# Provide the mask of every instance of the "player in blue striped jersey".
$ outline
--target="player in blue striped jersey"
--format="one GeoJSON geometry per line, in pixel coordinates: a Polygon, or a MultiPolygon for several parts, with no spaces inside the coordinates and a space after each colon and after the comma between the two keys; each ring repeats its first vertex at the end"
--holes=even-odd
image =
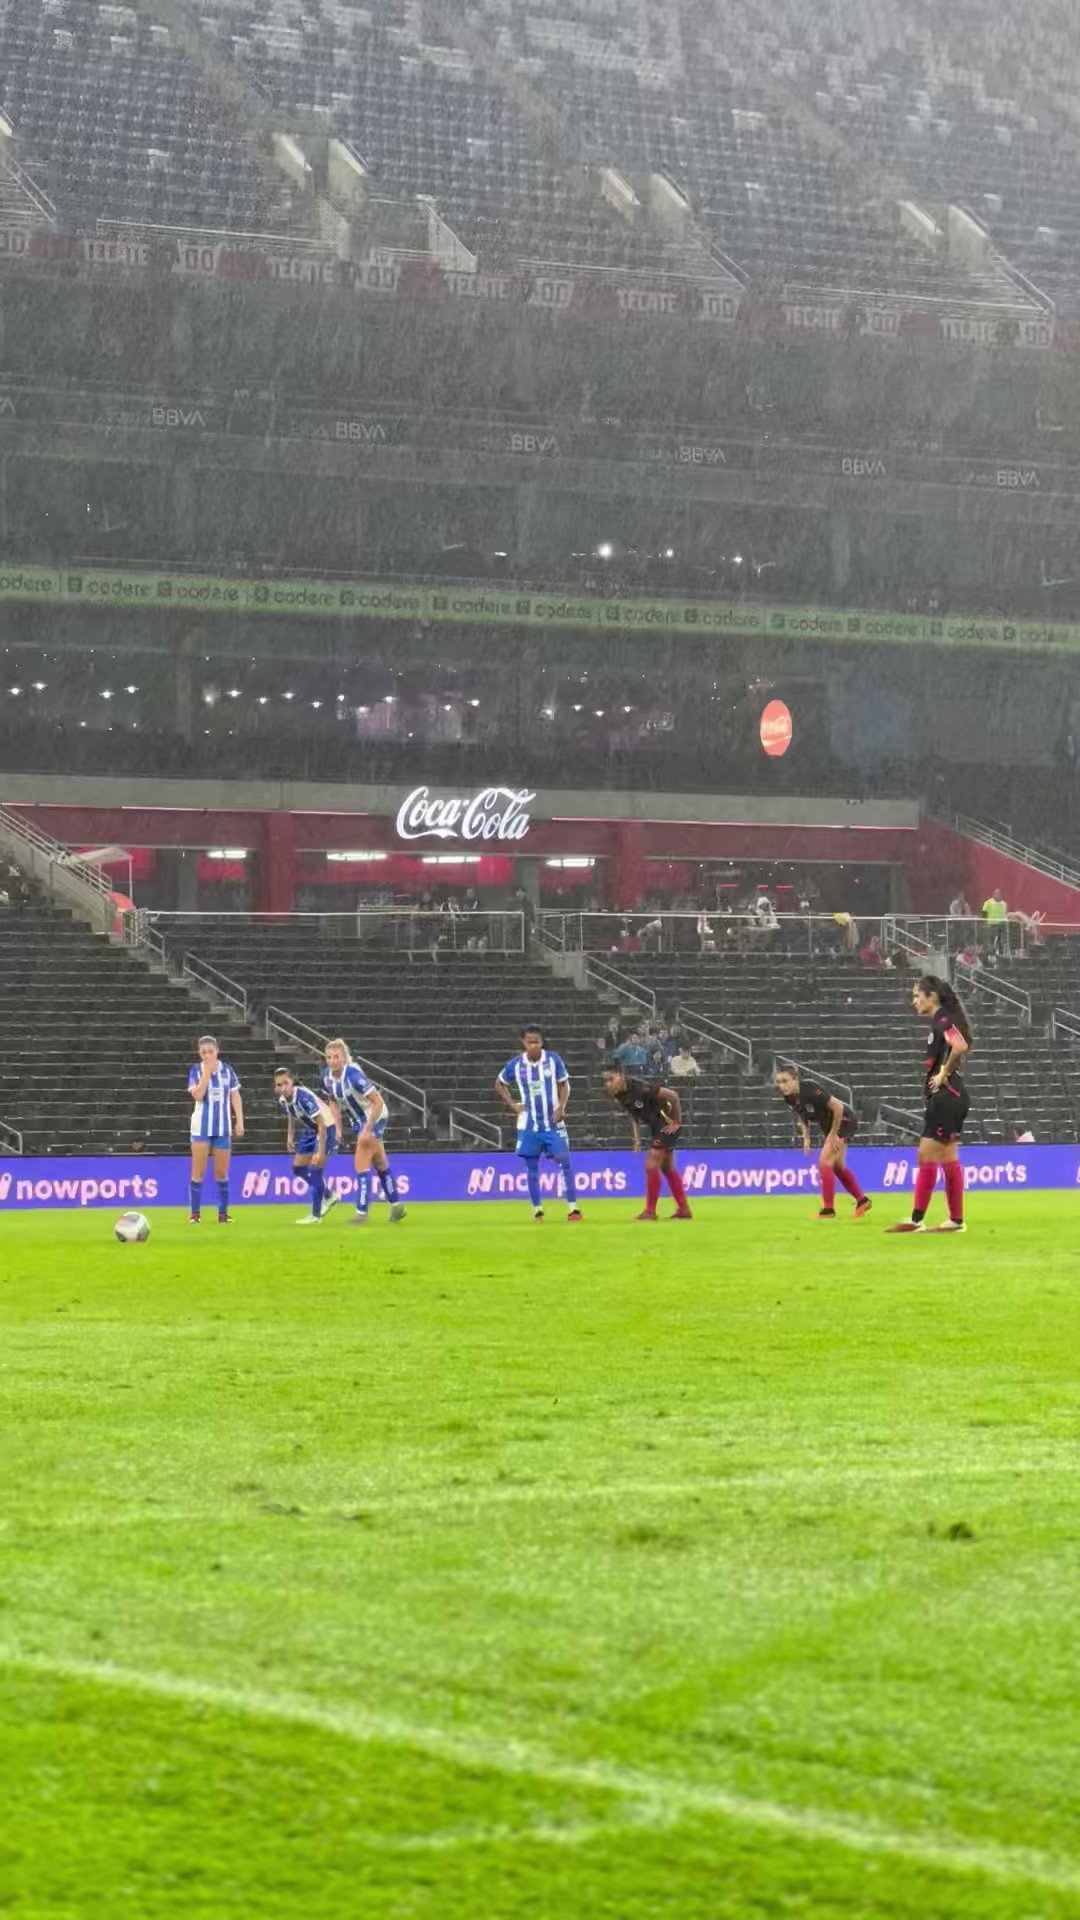
{"type": "Polygon", "coordinates": [[[406,1208],[400,1198],[396,1180],[389,1163],[385,1142],[389,1111],[385,1098],[354,1061],[344,1040],[339,1037],[328,1041],[325,1051],[326,1065],[321,1079],[322,1092],[329,1103],[342,1139],[347,1119],[355,1131],[354,1165],[357,1178],[356,1199],[351,1224],[365,1224],[368,1216],[371,1169],[377,1174],[390,1208],[389,1220],[394,1225],[405,1217],[406,1208]]]}
{"type": "Polygon", "coordinates": [[[243,1139],[244,1121],[240,1082],[233,1068],[220,1059],[217,1040],[213,1036],[203,1035],[198,1042],[199,1062],[189,1070],[188,1085],[193,1104],[190,1126],[191,1144],[190,1215],[191,1223],[200,1223],[203,1180],[212,1154],[218,1196],[218,1224],[229,1224],[229,1173],[232,1139],[243,1139]]]}
{"type": "Polygon", "coordinates": [[[535,1024],[522,1029],[522,1052],[509,1061],[494,1084],[497,1096],[515,1117],[517,1128],[517,1154],[525,1160],[529,1194],[535,1220],[543,1221],[544,1212],[539,1170],[540,1158],[545,1155],[556,1162],[561,1170],[570,1223],[580,1222],[582,1216],[576,1200],[576,1186],[565,1119],[570,1089],[569,1076],[560,1055],[545,1049],[543,1031],[535,1024]]]}
{"type": "Polygon", "coordinates": [[[290,1069],[281,1066],[275,1071],[274,1085],[279,1107],[287,1119],[287,1150],[294,1155],[294,1172],[309,1185],[311,1196],[311,1211],[297,1222],[302,1225],[318,1224],[338,1201],[336,1190],[327,1190],[325,1182],[326,1169],[337,1145],[337,1130],[332,1114],[324,1101],[314,1092],[296,1080],[290,1069]]]}

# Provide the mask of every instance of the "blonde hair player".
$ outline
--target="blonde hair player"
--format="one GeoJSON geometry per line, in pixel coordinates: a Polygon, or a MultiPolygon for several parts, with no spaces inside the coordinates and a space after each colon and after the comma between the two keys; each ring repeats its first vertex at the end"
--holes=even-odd
{"type": "Polygon", "coordinates": [[[344,1040],[339,1037],[327,1041],[325,1051],[326,1065],[321,1079],[322,1092],[329,1102],[340,1139],[344,1137],[344,1122],[347,1115],[355,1131],[354,1166],[357,1178],[355,1209],[350,1223],[358,1225],[367,1223],[371,1172],[373,1167],[390,1207],[389,1220],[393,1225],[404,1219],[406,1210],[399,1196],[396,1180],[390,1166],[384,1142],[389,1115],[386,1100],[355,1062],[344,1040]]]}
{"type": "Polygon", "coordinates": [[[220,1058],[217,1039],[205,1034],[198,1041],[199,1062],[189,1070],[188,1089],[194,1104],[190,1124],[191,1146],[190,1219],[193,1224],[201,1223],[202,1187],[211,1155],[218,1194],[218,1224],[229,1224],[229,1171],[233,1138],[243,1139],[244,1119],[240,1082],[233,1068],[220,1058]]]}

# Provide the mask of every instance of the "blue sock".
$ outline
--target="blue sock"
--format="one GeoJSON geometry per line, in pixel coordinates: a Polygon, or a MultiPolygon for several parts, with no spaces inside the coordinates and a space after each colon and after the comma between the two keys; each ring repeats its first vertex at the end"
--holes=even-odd
{"type": "Polygon", "coordinates": [[[396,1179],[389,1165],[377,1172],[385,1196],[388,1202],[392,1204],[396,1203],[398,1197],[396,1179]]]}
{"type": "Polygon", "coordinates": [[[219,1215],[227,1216],[229,1211],[229,1182],[227,1177],[226,1179],[217,1181],[218,1203],[219,1215]]]}
{"type": "Polygon", "coordinates": [[[370,1176],[366,1171],[357,1175],[356,1202],[356,1212],[366,1216],[368,1211],[369,1199],[370,1176]]]}
{"type": "Polygon", "coordinates": [[[526,1163],[529,1196],[534,1209],[542,1208],[543,1204],[540,1177],[540,1164],[538,1158],[529,1158],[526,1163]]]}
{"type": "Polygon", "coordinates": [[[313,1215],[317,1218],[321,1217],[322,1212],[325,1186],[324,1171],[322,1167],[308,1169],[308,1176],[311,1189],[311,1202],[313,1215]]]}
{"type": "Polygon", "coordinates": [[[193,1180],[189,1182],[190,1208],[192,1217],[196,1219],[200,1218],[201,1212],[202,1180],[193,1180]]]}
{"type": "Polygon", "coordinates": [[[311,1169],[307,1166],[294,1164],[293,1171],[295,1176],[310,1188],[312,1179],[311,1169]]]}
{"type": "Polygon", "coordinates": [[[576,1180],[570,1158],[566,1157],[559,1162],[562,1174],[564,1195],[567,1201],[569,1210],[573,1210],[577,1205],[576,1190],[576,1180]]]}

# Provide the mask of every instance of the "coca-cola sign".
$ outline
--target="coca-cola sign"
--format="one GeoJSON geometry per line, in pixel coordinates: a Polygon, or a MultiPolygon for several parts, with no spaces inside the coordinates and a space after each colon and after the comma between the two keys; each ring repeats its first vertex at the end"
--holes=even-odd
{"type": "Polygon", "coordinates": [[[521,841],[526,835],[532,822],[529,808],[536,796],[533,791],[490,786],[472,795],[436,795],[422,785],[413,790],[401,804],[396,819],[396,832],[401,839],[410,841],[430,837],[467,842],[484,841],[521,841]]]}

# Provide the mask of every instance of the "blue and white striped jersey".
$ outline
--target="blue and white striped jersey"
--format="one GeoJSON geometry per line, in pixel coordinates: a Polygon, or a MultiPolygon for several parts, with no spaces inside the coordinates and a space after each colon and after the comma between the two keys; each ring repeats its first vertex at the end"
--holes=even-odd
{"type": "MultiPolygon", "coordinates": [[[[324,1094],[339,1108],[343,1118],[351,1121],[358,1132],[365,1126],[373,1099],[381,1093],[368,1079],[361,1068],[354,1062],[349,1062],[340,1076],[335,1076],[327,1066],[323,1071],[321,1083],[324,1094]]],[[[384,1112],[379,1118],[388,1117],[388,1108],[385,1101],[385,1096],[381,1096],[384,1102],[384,1112]]]]}
{"type": "Polygon", "coordinates": [[[499,1077],[517,1096],[524,1108],[524,1114],[519,1124],[537,1132],[551,1131],[559,1124],[554,1117],[557,1104],[559,1083],[569,1079],[564,1063],[557,1053],[544,1050],[536,1061],[530,1061],[524,1052],[510,1060],[499,1077]]]}
{"type": "Polygon", "coordinates": [[[320,1114],[329,1122],[323,1103],[313,1091],[302,1085],[294,1085],[292,1095],[278,1094],[278,1105],[282,1112],[295,1123],[295,1133],[300,1136],[317,1133],[320,1114]]]}
{"type": "MultiPolygon", "coordinates": [[[[232,1139],[232,1122],[231,1093],[240,1090],[240,1082],[234,1070],[225,1061],[220,1061],[217,1069],[210,1075],[206,1093],[203,1098],[194,1101],[190,1130],[192,1139],[203,1140],[214,1138],[232,1139]]],[[[189,1071],[188,1089],[192,1094],[202,1078],[202,1064],[195,1064],[189,1071]]]]}

